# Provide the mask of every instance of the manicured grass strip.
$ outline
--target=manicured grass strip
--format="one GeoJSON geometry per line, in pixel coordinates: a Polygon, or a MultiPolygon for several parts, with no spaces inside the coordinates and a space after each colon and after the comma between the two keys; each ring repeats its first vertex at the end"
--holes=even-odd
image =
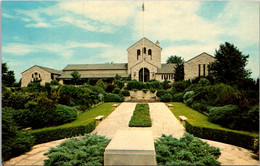
{"type": "Polygon", "coordinates": [[[131,118],[130,122],[129,123],[129,127],[150,127],[152,126],[151,117],[150,119],[149,105],[147,104],[137,104],[135,108],[135,110],[132,117],[131,118]]]}
{"type": "Polygon", "coordinates": [[[104,115],[104,119],[105,118],[112,113],[115,108],[111,105],[116,104],[121,104],[117,102],[107,102],[109,103],[104,103],[99,105],[94,108],[80,114],[75,121],[58,126],[52,127],[48,127],[40,129],[28,131],[36,138],[35,144],[37,144],[47,142],[54,140],[65,138],[67,138],[78,135],[86,133],[89,133],[95,129],[96,125],[96,123],[94,119],[95,117],[100,115],[104,115]]]}
{"type": "Polygon", "coordinates": [[[182,115],[186,116],[188,119],[185,125],[186,131],[194,135],[195,136],[202,138],[214,140],[239,146],[249,149],[253,150],[257,148],[257,144],[258,138],[258,133],[252,132],[233,130],[225,128],[217,124],[212,123],[208,121],[208,117],[194,110],[182,103],[175,102],[171,104],[173,104],[173,108],[171,108],[172,113],[176,116],[175,117],[179,119],[179,116],[182,115]]]}

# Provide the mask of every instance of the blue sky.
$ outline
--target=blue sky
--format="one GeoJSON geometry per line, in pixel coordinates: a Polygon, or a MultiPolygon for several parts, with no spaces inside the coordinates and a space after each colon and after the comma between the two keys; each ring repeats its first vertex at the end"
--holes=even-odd
{"type": "MultiPolygon", "coordinates": [[[[61,70],[68,64],[101,63],[111,62],[118,63],[127,63],[127,48],[142,38],[142,1],[42,1],[2,1],[2,61],[7,62],[10,69],[15,71],[16,78],[18,82],[21,77],[21,72],[35,65],[39,65],[61,70]]],[[[180,56],[187,60],[203,52],[213,55],[220,44],[227,42],[232,43],[236,46],[246,55],[250,56],[247,68],[251,70],[253,79],[259,77],[259,2],[211,1],[190,1],[186,2],[174,1],[145,1],[144,24],[144,36],[154,42],[159,41],[162,48],[162,61],[164,64],[168,56],[175,55],[180,56]]]]}

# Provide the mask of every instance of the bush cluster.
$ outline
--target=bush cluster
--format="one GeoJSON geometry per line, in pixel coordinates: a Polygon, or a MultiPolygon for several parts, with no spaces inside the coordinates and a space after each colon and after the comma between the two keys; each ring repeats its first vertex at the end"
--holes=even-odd
{"type": "Polygon", "coordinates": [[[104,97],[104,101],[107,102],[120,102],[124,101],[124,97],[121,95],[110,93],[106,93],[104,97]]]}
{"type": "Polygon", "coordinates": [[[135,110],[132,117],[131,118],[130,122],[129,123],[129,127],[151,127],[152,125],[151,119],[150,116],[149,108],[148,104],[137,104],[135,108],[135,110]]]}
{"type": "Polygon", "coordinates": [[[126,89],[131,90],[135,89],[139,90],[146,89],[162,89],[162,83],[158,82],[160,81],[154,80],[150,80],[150,81],[146,83],[140,82],[136,80],[131,80],[133,81],[129,81],[127,84],[126,89]]]}
{"type": "Polygon", "coordinates": [[[172,95],[168,93],[167,93],[163,95],[162,95],[160,99],[160,101],[165,102],[171,102],[172,100],[172,95]]]}
{"type": "Polygon", "coordinates": [[[205,142],[204,142],[197,138],[189,134],[185,133],[183,137],[179,139],[173,138],[171,135],[169,136],[164,135],[155,142],[155,146],[157,163],[159,165],[193,165],[199,165],[203,166],[214,165],[220,165],[220,164],[217,160],[217,159],[220,155],[220,150],[217,148],[210,146],[205,142]]]}
{"type": "Polygon", "coordinates": [[[68,140],[65,141],[56,147],[55,148],[51,148],[47,153],[44,154],[48,156],[48,159],[44,161],[44,165],[46,166],[61,165],[93,165],[97,166],[100,165],[100,166],[104,165],[104,152],[106,147],[110,141],[110,140],[106,138],[103,136],[99,136],[94,134],[92,135],[87,134],[87,135],[82,136],[77,138],[72,138],[68,140]]]}
{"type": "Polygon", "coordinates": [[[183,100],[183,93],[181,92],[179,93],[177,93],[173,95],[173,101],[178,102],[182,102],[183,100]]]}
{"type": "Polygon", "coordinates": [[[122,90],[121,92],[123,96],[130,96],[130,92],[127,90],[122,90]]]}

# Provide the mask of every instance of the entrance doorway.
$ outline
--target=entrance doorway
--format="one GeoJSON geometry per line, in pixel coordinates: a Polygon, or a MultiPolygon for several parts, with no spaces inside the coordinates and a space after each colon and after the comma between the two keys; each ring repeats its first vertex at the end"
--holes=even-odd
{"type": "Polygon", "coordinates": [[[150,73],[148,69],[146,68],[141,68],[139,71],[139,81],[143,82],[143,80],[144,78],[144,82],[148,82],[150,79],[150,73]],[[144,73],[144,77],[143,78],[143,73],[144,73]],[[144,72],[143,71],[144,69],[144,72]]]}

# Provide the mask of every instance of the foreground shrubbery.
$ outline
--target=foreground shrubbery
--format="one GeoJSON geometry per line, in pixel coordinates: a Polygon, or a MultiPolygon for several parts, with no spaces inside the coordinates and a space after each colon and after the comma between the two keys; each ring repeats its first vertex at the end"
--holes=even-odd
{"type": "Polygon", "coordinates": [[[150,116],[149,108],[148,104],[137,104],[135,108],[135,110],[132,117],[131,118],[130,122],[129,123],[129,127],[151,127],[152,125],[151,119],[150,116]]]}
{"type": "Polygon", "coordinates": [[[215,166],[220,164],[217,160],[217,159],[220,155],[220,150],[217,148],[210,146],[205,142],[204,142],[197,138],[189,134],[185,133],[183,137],[178,140],[178,139],[174,138],[171,136],[166,136],[164,135],[155,142],[155,146],[157,163],[159,165],[186,165],[184,166],[195,165],[206,166],[210,165],[215,166]]]}
{"type": "Polygon", "coordinates": [[[104,152],[106,147],[110,141],[110,140],[106,138],[103,136],[99,136],[94,134],[92,135],[86,134],[86,135],[79,137],[70,139],[65,141],[56,147],[49,150],[50,151],[44,154],[48,156],[48,159],[44,161],[44,165],[46,166],[61,165],[95,165],[104,165],[104,152]]]}

